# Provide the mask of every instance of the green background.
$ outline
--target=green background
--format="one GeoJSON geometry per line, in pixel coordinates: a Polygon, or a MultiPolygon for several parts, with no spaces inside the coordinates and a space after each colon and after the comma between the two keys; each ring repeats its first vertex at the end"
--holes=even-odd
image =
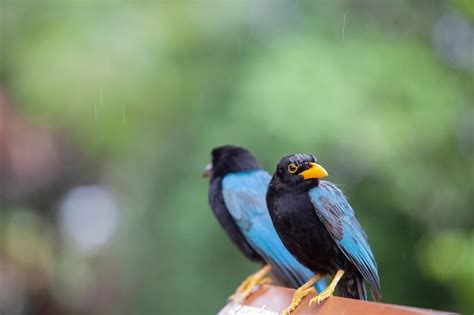
{"type": "MultiPolygon", "coordinates": [[[[45,289],[67,314],[215,314],[242,279],[259,267],[245,260],[220,229],[207,204],[207,181],[200,176],[213,147],[224,144],[238,144],[251,150],[271,173],[281,156],[297,152],[314,153],[329,172],[331,180],[344,189],[366,232],[378,262],[384,302],[468,313],[474,311],[474,181],[473,3],[468,1],[208,1],[145,2],[123,1],[1,1],[0,88],[9,98],[12,109],[29,123],[45,127],[74,145],[73,157],[86,170],[85,181],[99,184],[114,192],[120,206],[120,224],[112,241],[93,254],[84,254],[73,241],[63,241],[56,218],[57,201],[50,202],[46,207],[53,215],[52,221],[31,202],[2,202],[0,217],[4,255],[27,279],[39,275],[45,289]],[[19,239],[39,253],[26,258],[19,254],[19,239]],[[82,299],[93,291],[101,298],[82,299]]],[[[62,193],[39,196],[61,201],[62,193]]],[[[23,297],[23,306],[29,310],[30,297],[23,297]]]]}

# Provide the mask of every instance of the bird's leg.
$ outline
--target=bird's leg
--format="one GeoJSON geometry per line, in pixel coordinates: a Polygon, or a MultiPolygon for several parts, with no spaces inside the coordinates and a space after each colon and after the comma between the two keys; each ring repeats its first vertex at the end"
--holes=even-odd
{"type": "Polygon", "coordinates": [[[263,268],[247,277],[239,286],[234,294],[229,297],[229,299],[235,302],[240,303],[253,292],[255,287],[259,285],[268,284],[272,282],[271,278],[266,276],[272,269],[271,265],[267,264],[263,268]]]}
{"type": "Polygon", "coordinates": [[[316,275],[296,290],[294,293],[291,304],[283,311],[282,315],[288,315],[296,309],[303,299],[303,298],[317,290],[314,288],[314,284],[321,278],[321,274],[316,274],[316,275]]]}
{"type": "Polygon", "coordinates": [[[331,282],[324,291],[320,293],[315,297],[310,300],[310,306],[313,304],[319,304],[331,296],[332,296],[338,283],[344,274],[346,272],[340,268],[336,273],[332,281],[331,282]]]}

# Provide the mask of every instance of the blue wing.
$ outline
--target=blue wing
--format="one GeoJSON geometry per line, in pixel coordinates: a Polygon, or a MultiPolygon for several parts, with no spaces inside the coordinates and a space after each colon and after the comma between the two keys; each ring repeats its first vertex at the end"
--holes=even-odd
{"type": "Polygon", "coordinates": [[[367,237],[355,217],[354,212],[343,193],[332,183],[325,181],[321,181],[318,187],[311,189],[308,193],[313,204],[317,215],[344,254],[356,267],[365,279],[371,286],[375,296],[380,294],[380,282],[378,274],[376,262],[367,240],[367,237]]]}
{"type": "MultiPolygon", "coordinates": [[[[223,178],[222,185],[222,192],[226,206],[247,240],[251,245],[267,262],[271,264],[276,275],[293,287],[298,287],[310,279],[313,275],[311,271],[299,263],[288,251],[281,241],[274,227],[267,209],[265,197],[268,185],[270,181],[271,177],[268,173],[262,170],[255,170],[246,172],[232,173],[227,175],[223,178]]],[[[325,286],[323,281],[317,285],[318,291],[323,290],[325,286]]]]}

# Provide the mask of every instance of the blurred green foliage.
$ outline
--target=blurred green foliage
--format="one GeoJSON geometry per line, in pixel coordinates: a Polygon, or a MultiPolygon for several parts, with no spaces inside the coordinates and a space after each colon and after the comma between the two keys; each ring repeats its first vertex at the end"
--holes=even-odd
{"type": "MultiPolygon", "coordinates": [[[[1,4],[0,79],[13,101],[28,118],[61,130],[71,136],[85,153],[100,164],[102,181],[119,195],[122,206],[122,226],[111,250],[106,253],[110,263],[120,267],[125,296],[118,302],[124,314],[214,314],[246,275],[257,268],[233,248],[207,206],[207,182],[199,176],[213,146],[231,143],[248,147],[271,172],[281,156],[294,152],[314,153],[329,172],[332,180],[344,189],[369,237],[379,265],[384,302],[466,312],[474,311],[473,245],[474,111],[473,68],[459,69],[446,63],[431,41],[432,31],[441,15],[450,11],[460,12],[472,29],[472,6],[462,1],[406,1],[394,2],[364,1],[319,2],[253,1],[201,1],[136,4],[129,2],[5,2],[1,4]]],[[[72,278],[84,273],[73,259],[60,272],[70,272],[72,278]]]]}

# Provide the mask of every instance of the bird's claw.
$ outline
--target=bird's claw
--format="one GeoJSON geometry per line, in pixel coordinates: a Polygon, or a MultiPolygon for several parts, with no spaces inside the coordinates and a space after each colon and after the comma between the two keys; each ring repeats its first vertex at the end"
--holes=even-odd
{"type": "Polygon", "coordinates": [[[235,293],[230,296],[229,299],[237,303],[242,303],[249,295],[255,291],[258,286],[265,284],[269,284],[273,283],[271,277],[267,277],[261,278],[257,276],[253,275],[245,279],[243,283],[238,288],[235,293]]]}
{"type": "Polygon", "coordinates": [[[311,306],[315,304],[318,305],[328,298],[333,295],[334,290],[325,290],[310,300],[309,305],[311,306]]]}
{"type": "Polygon", "coordinates": [[[266,277],[262,279],[257,283],[258,285],[271,284],[272,282],[272,278],[270,277],[266,277]]]}
{"type": "Polygon", "coordinates": [[[288,315],[296,309],[304,298],[308,295],[316,291],[314,287],[304,289],[300,290],[299,289],[295,291],[291,304],[282,312],[282,315],[288,315]]]}

